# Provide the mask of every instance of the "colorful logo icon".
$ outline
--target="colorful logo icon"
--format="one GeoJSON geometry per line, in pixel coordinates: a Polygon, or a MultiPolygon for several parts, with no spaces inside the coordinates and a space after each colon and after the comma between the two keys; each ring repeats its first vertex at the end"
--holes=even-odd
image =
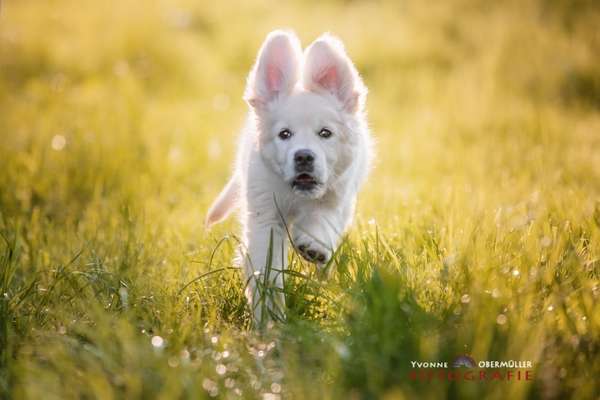
{"type": "Polygon", "coordinates": [[[455,368],[463,367],[470,368],[475,368],[476,364],[475,360],[471,357],[467,355],[461,355],[457,357],[456,357],[454,361],[452,363],[452,367],[455,368]]]}

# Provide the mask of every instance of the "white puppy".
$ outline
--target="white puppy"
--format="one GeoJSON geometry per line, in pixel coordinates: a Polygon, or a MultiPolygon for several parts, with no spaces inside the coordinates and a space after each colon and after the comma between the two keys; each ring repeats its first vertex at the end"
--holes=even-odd
{"type": "Polygon", "coordinates": [[[261,322],[266,310],[271,318],[283,318],[283,275],[287,262],[288,235],[298,254],[321,267],[329,261],[344,232],[352,221],[358,191],[369,170],[372,144],[364,112],[364,104],[367,90],[339,40],[326,33],[310,45],[303,54],[298,38],[292,32],[274,31],[268,35],[260,50],[256,63],[249,76],[245,96],[250,108],[248,120],[240,141],[234,175],[209,210],[207,217],[208,226],[225,218],[235,206],[241,207],[243,265],[248,283],[246,294],[252,307],[255,322],[261,322]],[[274,289],[265,296],[269,288],[274,289]]]}

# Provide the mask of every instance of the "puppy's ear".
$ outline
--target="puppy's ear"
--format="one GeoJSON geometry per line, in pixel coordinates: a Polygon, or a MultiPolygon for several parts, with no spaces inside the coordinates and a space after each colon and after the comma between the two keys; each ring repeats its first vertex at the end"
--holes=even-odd
{"type": "Polygon", "coordinates": [[[251,106],[258,109],[263,108],[271,101],[280,96],[289,94],[299,79],[301,58],[302,54],[299,41],[294,32],[277,30],[270,33],[265,40],[261,48],[256,62],[249,76],[244,98],[251,106]]]}
{"type": "Polygon", "coordinates": [[[360,112],[363,108],[367,91],[356,69],[344,50],[344,46],[340,40],[328,34],[324,34],[312,43],[307,49],[305,55],[305,62],[303,74],[303,85],[308,90],[318,92],[323,91],[331,93],[339,100],[346,111],[352,113],[360,112]]]}

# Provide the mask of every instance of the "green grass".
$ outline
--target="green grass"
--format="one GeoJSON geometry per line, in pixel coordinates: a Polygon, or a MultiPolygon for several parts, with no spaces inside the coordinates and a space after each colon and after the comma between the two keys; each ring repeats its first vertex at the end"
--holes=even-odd
{"type": "Polygon", "coordinates": [[[82,398],[261,398],[268,392],[287,398],[387,398],[593,399],[598,397],[600,297],[600,8],[592,1],[533,0],[500,2],[301,2],[281,4],[266,1],[214,4],[189,1],[166,2],[2,1],[0,26],[0,397],[57,399],[82,398]],[[341,36],[369,88],[368,111],[378,150],[377,164],[360,199],[356,222],[336,255],[337,267],[328,280],[319,279],[314,268],[293,255],[286,283],[288,321],[270,326],[262,336],[251,330],[240,272],[232,267],[238,227],[233,219],[208,232],[203,228],[203,215],[229,175],[236,136],[247,108],[241,99],[246,75],[265,34],[276,27],[294,27],[305,45],[325,30],[341,36]],[[462,353],[479,360],[533,360],[533,380],[528,382],[411,382],[411,361],[450,361],[462,353]]]}

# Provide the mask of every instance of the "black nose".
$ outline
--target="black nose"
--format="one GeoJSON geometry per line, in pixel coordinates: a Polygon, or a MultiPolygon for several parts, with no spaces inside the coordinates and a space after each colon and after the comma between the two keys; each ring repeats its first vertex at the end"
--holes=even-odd
{"type": "Polygon", "coordinates": [[[312,166],[313,163],[315,158],[315,154],[310,150],[306,149],[303,149],[296,151],[294,155],[294,159],[296,167],[305,167],[312,166]]]}

